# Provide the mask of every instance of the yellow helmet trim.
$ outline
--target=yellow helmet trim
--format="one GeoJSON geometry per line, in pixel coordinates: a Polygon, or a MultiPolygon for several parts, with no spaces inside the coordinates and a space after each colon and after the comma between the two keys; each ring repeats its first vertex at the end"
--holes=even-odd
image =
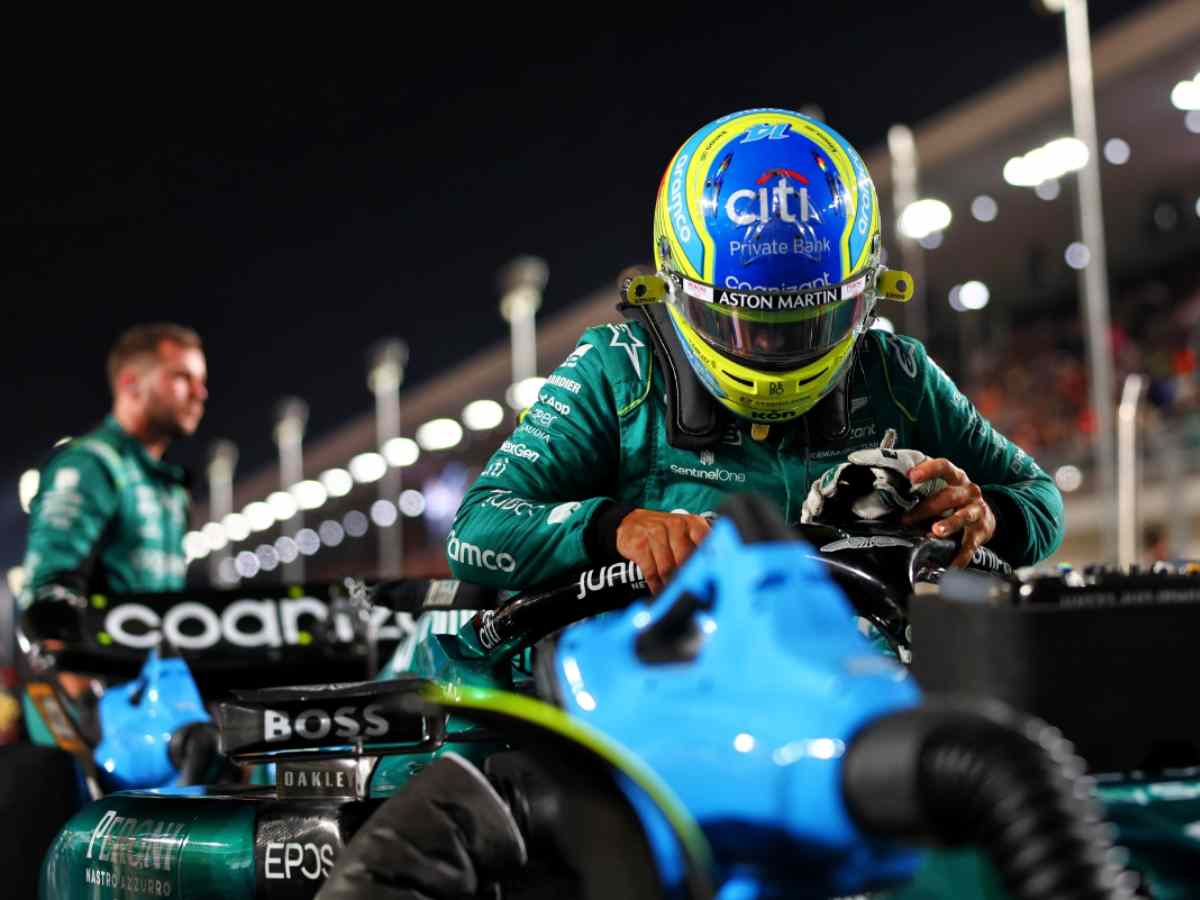
{"type": "Polygon", "coordinates": [[[764,372],[752,369],[721,354],[708,345],[673,306],[667,306],[672,320],[683,340],[685,352],[696,358],[711,381],[707,386],[717,401],[736,415],[752,421],[769,423],[789,421],[803,415],[811,409],[838,384],[850,360],[859,332],[853,330],[840,342],[808,365],[787,372],[764,372]]]}

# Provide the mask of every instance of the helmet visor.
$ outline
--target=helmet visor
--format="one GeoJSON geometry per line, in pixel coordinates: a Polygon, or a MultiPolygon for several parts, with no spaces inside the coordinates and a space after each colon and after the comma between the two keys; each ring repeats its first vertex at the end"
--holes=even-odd
{"type": "Polygon", "coordinates": [[[719,352],[770,369],[797,368],[828,351],[854,332],[861,330],[875,303],[874,268],[838,284],[799,291],[743,291],[721,288],[685,279],[671,279],[670,301],[699,335],[719,352]]]}

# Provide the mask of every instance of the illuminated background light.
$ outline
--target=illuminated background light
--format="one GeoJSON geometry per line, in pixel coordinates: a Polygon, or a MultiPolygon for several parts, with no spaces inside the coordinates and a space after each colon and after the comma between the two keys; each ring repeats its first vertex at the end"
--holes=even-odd
{"type": "Polygon", "coordinates": [[[1086,267],[1090,261],[1090,251],[1083,243],[1077,242],[1072,242],[1066,249],[1064,253],[1064,257],[1067,264],[1073,269],[1080,270],[1086,267]]]}
{"type": "Polygon", "coordinates": [[[421,516],[425,510],[425,498],[419,491],[410,489],[402,492],[399,498],[399,509],[406,516],[415,518],[421,516]]]}
{"type": "Polygon", "coordinates": [[[326,546],[331,547],[336,547],[343,542],[345,535],[344,529],[339,523],[331,520],[326,520],[320,524],[318,531],[321,542],[326,546]]]}
{"type": "Polygon", "coordinates": [[[405,467],[414,464],[420,456],[420,450],[416,442],[409,438],[403,437],[389,439],[382,447],[383,454],[388,464],[394,467],[405,467]]]}
{"type": "Polygon", "coordinates": [[[536,402],[540,391],[545,382],[545,378],[534,376],[513,384],[507,389],[505,399],[510,408],[519,411],[526,409],[536,402]]]}
{"type": "Polygon", "coordinates": [[[756,742],[753,736],[747,733],[740,733],[734,737],[733,746],[738,752],[745,753],[749,753],[754,749],[756,742]]]}
{"type": "Polygon", "coordinates": [[[478,431],[489,430],[497,427],[503,422],[505,414],[503,407],[494,400],[484,399],[471,402],[463,409],[461,418],[463,423],[468,429],[478,431]]]}
{"type": "Polygon", "coordinates": [[[348,469],[355,481],[359,483],[370,483],[380,480],[387,472],[387,462],[381,454],[373,452],[366,452],[357,455],[350,461],[348,469]]]}
{"type": "Polygon", "coordinates": [[[1111,138],[1104,143],[1103,154],[1105,158],[1110,164],[1117,165],[1122,165],[1129,161],[1131,153],[1130,145],[1121,138],[1111,138]]]}
{"type": "Polygon", "coordinates": [[[427,451],[433,451],[447,449],[454,447],[462,440],[463,434],[462,426],[456,420],[445,418],[438,418],[425,423],[418,428],[415,435],[416,441],[421,448],[427,451]]]}
{"type": "Polygon", "coordinates": [[[975,280],[962,283],[959,293],[959,301],[965,310],[981,310],[988,304],[990,297],[990,291],[984,283],[975,280]]]}
{"type": "Polygon", "coordinates": [[[291,487],[290,492],[295,499],[300,509],[305,510],[314,510],[323,505],[328,500],[328,492],[320,481],[310,479],[299,482],[291,487]]]}
{"type": "Polygon", "coordinates": [[[1011,185],[1018,186],[1032,187],[1044,180],[1036,177],[1036,174],[1026,162],[1025,157],[1013,157],[1006,162],[1002,172],[1004,180],[1011,185]]]}
{"type": "Polygon", "coordinates": [[[1200,72],[1197,76],[1188,81],[1179,81],[1172,90],[1170,97],[1172,103],[1177,109],[1195,111],[1200,109],[1200,72]]]}
{"type": "Polygon", "coordinates": [[[942,245],[944,237],[943,232],[939,231],[935,231],[920,238],[918,242],[921,247],[927,250],[934,250],[938,248],[942,245]]]}
{"type": "Polygon", "coordinates": [[[257,546],[255,553],[262,571],[270,572],[277,568],[279,563],[279,555],[273,545],[263,545],[257,546]]]}
{"type": "Polygon", "coordinates": [[[998,206],[994,198],[988,195],[979,195],[972,200],[971,210],[972,216],[977,220],[981,222],[990,222],[995,220],[998,214],[998,206]]]}
{"type": "Polygon", "coordinates": [[[350,493],[353,488],[354,482],[353,478],[347,470],[339,468],[335,468],[324,471],[319,477],[320,482],[327,492],[328,497],[341,497],[350,493]]]}
{"type": "Polygon", "coordinates": [[[219,523],[211,522],[202,527],[201,531],[208,546],[211,551],[218,551],[224,548],[228,542],[224,529],[219,523]]]}
{"type": "Polygon", "coordinates": [[[291,519],[298,511],[298,502],[290,492],[278,491],[269,495],[266,500],[277,520],[282,522],[291,519]]]}
{"type": "Polygon", "coordinates": [[[957,312],[964,312],[966,308],[962,305],[960,297],[961,289],[961,284],[956,284],[948,291],[948,301],[951,308],[957,312]]]}
{"type": "Polygon", "coordinates": [[[269,505],[262,501],[255,501],[245,507],[243,513],[253,532],[268,530],[275,522],[275,516],[269,505]]]}
{"type": "Polygon", "coordinates": [[[1078,490],[1083,481],[1083,475],[1080,469],[1073,465],[1063,465],[1056,470],[1055,475],[1055,481],[1058,487],[1064,492],[1072,492],[1078,490]]]}
{"type": "Polygon", "coordinates": [[[1038,184],[1035,188],[1035,193],[1041,200],[1050,201],[1055,199],[1060,195],[1061,189],[1060,182],[1056,179],[1049,179],[1038,184]]]}
{"type": "Polygon", "coordinates": [[[1200,111],[1194,110],[1187,113],[1184,120],[1185,126],[1188,131],[1194,134],[1200,134],[1200,111]]]}
{"type": "Polygon", "coordinates": [[[379,527],[390,527],[397,521],[398,515],[396,505],[389,500],[381,498],[375,501],[370,508],[370,517],[372,522],[379,527]]]}
{"type": "Polygon", "coordinates": [[[1080,170],[1088,163],[1089,153],[1087,146],[1084,142],[1073,137],[1063,137],[1050,142],[1041,149],[1043,156],[1042,160],[1046,166],[1049,173],[1046,178],[1058,178],[1069,172],[1080,170]]]}
{"type": "Polygon", "coordinates": [[[237,555],[234,561],[235,568],[237,575],[243,578],[253,578],[258,574],[260,567],[259,559],[256,554],[250,551],[241,551],[237,555]]]}
{"type": "Polygon", "coordinates": [[[25,513],[29,513],[32,501],[37,492],[40,481],[39,471],[35,469],[27,469],[20,477],[18,485],[18,495],[21,508],[25,513]]]}
{"type": "Polygon", "coordinates": [[[223,517],[221,524],[227,539],[232,542],[237,542],[245,540],[251,532],[251,526],[246,516],[239,513],[231,513],[223,517]]]}
{"type": "Polygon", "coordinates": [[[952,222],[952,213],[948,205],[941,201],[933,198],[925,198],[909,204],[902,212],[899,218],[898,227],[904,235],[918,241],[931,234],[945,229],[952,222]]]}
{"type": "Polygon", "coordinates": [[[351,537],[355,538],[362,537],[367,531],[369,527],[369,523],[366,515],[358,510],[351,510],[343,517],[342,524],[346,534],[351,537]]]}
{"type": "Polygon", "coordinates": [[[316,553],[320,547],[320,539],[316,531],[310,528],[304,528],[297,532],[295,540],[298,549],[300,553],[306,556],[310,556],[316,553]]]}
{"type": "Polygon", "coordinates": [[[1089,156],[1086,144],[1072,137],[1065,137],[1056,139],[1021,156],[1010,158],[1003,168],[1003,179],[1012,186],[1036,187],[1046,181],[1058,179],[1069,173],[1083,168],[1087,163],[1089,156]]]}
{"type": "Polygon", "coordinates": [[[198,531],[191,531],[186,534],[184,540],[184,545],[185,553],[189,560],[199,559],[203,559],[210,553],[210,549],[206,539],[202,533],[198,531]]]}
{"type": "Polygon", "coordinates": [[[274,547],[280,561],[285,564],[290,564],[299,556],[299,548],[296,540],[286,535],[278,537],[275,542],[274,547]]]}

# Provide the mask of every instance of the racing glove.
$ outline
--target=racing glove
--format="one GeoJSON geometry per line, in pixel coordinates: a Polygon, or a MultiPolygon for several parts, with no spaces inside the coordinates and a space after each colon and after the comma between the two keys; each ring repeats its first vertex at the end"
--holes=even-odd
{"type": "Polygon", "coordinates": [[[495,896],[495,879],[507,871],[520,868],[528,861],[525,841],[510,810],[482,773],[462,756],[446,752],[377,809],[350,842],[317,896],[317,900],[440,900],[495,896]]]}
{"type": "Polygon", "coordinates": [[[908,449],[892,449],[890,445],[896,436],[890,428],[879,448],[854,451],[847,456],[848,461],[828,470],[811,487],[801,511],[801,522],[805,524],[817,522],[840,522],[856,519],[876,520],[901,515],[916,507],[922,500],[940,491],[946,485],[942,479],[932,479],[914,486],[910,483],[907,472],[928,458],[922,451],[908,449]]]}

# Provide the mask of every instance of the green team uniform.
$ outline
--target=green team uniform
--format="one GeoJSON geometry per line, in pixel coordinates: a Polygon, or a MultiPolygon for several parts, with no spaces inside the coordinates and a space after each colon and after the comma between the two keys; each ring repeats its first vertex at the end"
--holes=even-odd
{"type": "Polygon", "coordinates": [[[151,457],[138,440],[125,432],[111,415],[98,428],[60,448],[41,471],[39,489],[32,502],[25,564],[26,586],[22,600],[24,605],[63,592],[79,595],[181,590],[185,585],[186,563],[182,548],[188,521],[189,500],[184,469],[151,457]]]}
{"type": "Polygon", "coordinates": [[[915,339],[872,330],[860,342],[859,361],[849,378],[849,421],[845,440],[836,446],[809,439],[806,419],[773,428],[765,441],[752,440],[748,423],[731,421],[719,443],[699,452],[675,448],[667,443],[665,376],[652,351],[650,335],[638,322],[596,326],[585,331],[572,355],[550,376],[520,425],[495,453],[464,499],[446,544],[451,570],[458,579],[517,589],[599,561],[589,524],[607,509],[634,507],[702,514],[716,511],[727,494],[749,491],[772,497],[789,523],[796,523],[812,482],[855,450],[876,447],[889,427],[896,430],[897,446],[952,460],[981,488],[998,521],[990,547],[1014,565],[1032,564],[1051,554],[1062,541],[1062,498],[1051,478],[982,416],[915,339]]]}

